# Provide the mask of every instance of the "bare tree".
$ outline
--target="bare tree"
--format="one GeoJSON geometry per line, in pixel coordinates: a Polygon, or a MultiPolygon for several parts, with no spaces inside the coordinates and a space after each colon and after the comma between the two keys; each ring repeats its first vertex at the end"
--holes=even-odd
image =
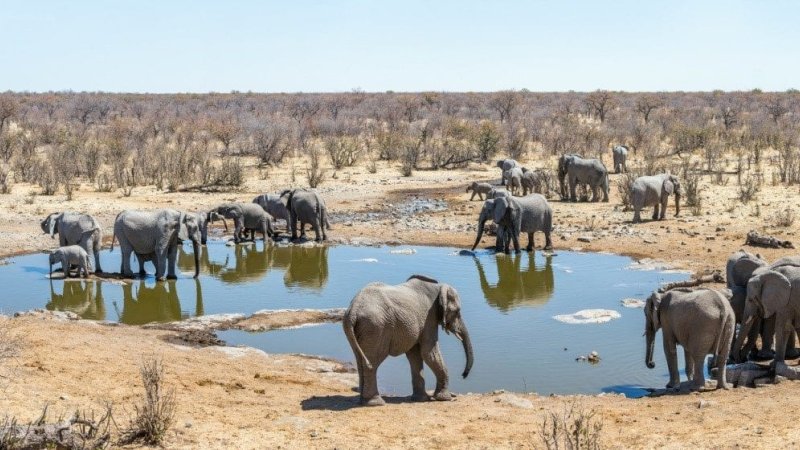
{"type": "Polygon", "coordinates": [[[511,120],[514,113],[517,110],[521,103],[521,96],[519,92],[511,90],[505,90],[492,94],[488,106],[499,114],[499,118],[501,123],[511,120]]]}
{"type": "Polygon", "coordinates": [[[650,117],[653,111],[664,106],[664,101],[662,97],[652,94],[644,94],[637,98],[635,106],[636,111],[640,113],[645,123],[649,123],[650,117]]]}
{"type": "Polygon", "coordinates": [[[16,102],[10,95],[0,95],[0,132],[2,132],[5,124],[8,120],[12,118],[16,115],[18,110],[16,102]]]}
{"type": "Polygon", "coordinates": [[[586,96],[584,100],[586,106],[591,115],[599,119],[601,123],[605,122],[608,112],[616,106],[616,100],[614,96],[611,92],[604,90],[598,90],[586,96]]]}

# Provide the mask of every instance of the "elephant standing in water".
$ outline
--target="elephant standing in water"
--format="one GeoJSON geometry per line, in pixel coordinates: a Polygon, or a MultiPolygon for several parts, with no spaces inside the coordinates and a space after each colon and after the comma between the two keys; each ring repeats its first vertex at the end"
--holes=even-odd
{"type": "Polygon", "coordinates": [[[592,196],[591,201],[596,202],[600,200],[598,191],[602,191],[603,195],[602,202],[609,202],[609,193],[608,172],[606,168],[599,159],[585,159],[577,155],[571,154],[561,156],[559,163],[559,175],[563,193],[564,178],[568,182],[569,190],[569,197],[572,202],[577,202],[577,196],[576,189],[579,184],[587,185],[592,191],[592,196]]]}
{"type": "Polygon", "coordinates": [[[71,274],[71,266],[77,266],[77,276],[80,277],[82,273],[84,278],[88,278],[90,264],[87,252],[81,247],[77,245],[71,245],[58,248],[49,254],[49,263],[50,275],[52,275],[52,266],[57,263],[61,263],[62,269],[64,274],[64,278],[70,278],[71,274]]]}
{"type": "Polygon", "coordinates": [[[633,222],[637,223],[641,221],[640,212],[643,207],[648,206],[653,206],[652,220],[664,220],[669,197],[674,194],[675,198],[676,218],[680,214],[680,202],[681,192],[680,183],[677,177],[668,173],[659,175],[647,176],[638,177],[631,185],[631,202],[634,209],[634,215],[633,222]],[[659,214],[659,204],[661,208],[659,214]]]}
{"type": "Polygon", "coordinates": [[[62,247],[70,245],[79,245],[89,254],[93,254],[94,258],[94,266],[88,267],[96,273],[102,273],[99,255],[102,242],[102,228],[98,221],[91,215],[75,213],[77,212],[66,211],[61,213],[53,213],[47,216],[40,224],[42,231],[50,234],[52,239],[55,233],[59,233],[59,246],[62,247]]]}
{"type": "Polygon", "coordinates": [[[83,319],[94,320],[106,320],[105,306],[102,289],[103,283],[82,280],[62,283],[63,288],[60,294],[55,291],[52,281],[50,283],[50,302],[45,305],[47,310],[56,311],[67,311],[72,312],[78,315],[83,319]]]}
{"type": "Polygon", "coordinates": [[[628,152],[628,147],[621,145],[615,145],[612,150],[614,172],[618,174],[627,172],[627,166],[626,164],[628,152]]]}
{"type": "Polygon", "coordinates": [[[552,210],[545,198],[539,194],[531,194],[524,197],[502,197],[486,201],[479,216],[476,240],[472,248],[473,252],[482,239],[485,222],[492,217],[498,228],[498,238],[496,242],[496,251],[509,252],[509,242],[513,242],[516,253],[520,251],[519,240],[519,232],[528,233],[528,245],[525,249],[530,252],[534,250],[534,233],[541,230],[545,235],[545,250],[552,249],[551,235],[552,227],[552,210]],[[499,246],[503,246],[502,251],[499,246]]]}
{"type": "Polygon", "coordinates": [[[300,226],[301,238],[305,239],[305,224],[311,224],[314,231],[316,241],[327,240],[326,229],[330,230],[325,203],[318,193],[309,189],[295,189],[282,192],[281,197],[286,199],[286,206],[290,216],[289,228],[291,229],[291,236],[292,240],[297,240],[297,231],[296,229],[298,221],[300,226]]]}
{"type": "Polygon", "coordinates": [[[653,359],[655,335],[658,330],[662,329],[664,351],[667,362],[670,378],[667,389],[676,389],[680,387],[680,380],[677,359],[677,345],[681,345],[684,350],[686,371],[690,390],[699,390],[705,386],[704,361],[707,354],[712,354],[717,370],[717,388],[727,389],[731,387],[726,381],[725,375],[726,365],[733,338],[735,325],[735,316],[728,299],[720,292],[710,289],[698,289],[676,288],[663,293],[654,292],[647,300],[644,310],[646,326],[646,353],[645,360],[647,367],[651,369],[655,367],[653,359]]]}
{"type": "Polygon", "coordinates": [[[473,258],[477,267],[482,292],[488,303],[501,311],[506,312],[520,306],[540,306],[546,304],[552,296],[554,289],[554,272],[552,266],[552,256],[547,256],[543,267],[537,267],[533,253],[528,253],[526,257],[521,254],[510,255],[498,254],[490,257],[495,261],[498,277],[496,283],[489,283],[481,259],[477,257],[473,258]],[[523,260],[527,262],[527,268],[523,270],[522,265],[523,260]]]}
{"type": "MultiPolygon", "coordinates": [[[[152,286],[148,286],[144,280],[140,280],[138,284],[127,283],[122,286],[123,294],[123,308],[120,312],[115,301],[114,303],[120,322],[131,325],[140,325],[153,322],[170,322],[182,320],[189,316],[182,312],[180,301],[177,289],[177,282],[172,280],[162,283],[156,283],[152,286]]],[[[195,315],[199,316],[204,314],[202,291],[199,280],[195,280],[195,315]]]]}
{"type": "Polygon", "coordinates": [[[173,209],[165,209],[153,211],[141,211],[127,210],[120,213],[115,220],[114,231],[114,237],[112,241],[112,252],[114,239],[119,241],[122,256],[121,271],[123,276],[133,278],[133,273],[130,267],[130,258],[132,253],[139,255],[154,255],[156,270],[155,276],[160,281],[164,280],[165,271],[167,278],[173,279],[177,278],[175,271],[176,266],[177,248],[180,240],[191,240],[195,257],[195,279],[199,274],[199,260],[201,235],[197,217],[193,214],[187,214],[173,209]]]}
{"type": "Polygon", "coordinates": [[[437,380],[433,398],[442,401],[453,400],[448,388],[449,382],[447,370],[438,343],[438,329],[440,325],[448,333],[452,332],[463,344],[466,357],[466,364],[462,377],[467,378],[473,363],[473,350],[469,334],[461,314],[461,303],[457,291],[451,286],[420,275],[413,275],[404,283],[397,285],[388,285],[378,282],[369,284],[355,295],[343,317],[343,329],[355,356],[359,375],[359,391],[362,404],[370,406],[384,405],[384,401],[379,394],[377,382],[377,371],[380,364],[389,356],[406,355],[411,365],[413,398],[417,400],[428,400],[423,374],[423,361],[433,371],[437,380]]]}

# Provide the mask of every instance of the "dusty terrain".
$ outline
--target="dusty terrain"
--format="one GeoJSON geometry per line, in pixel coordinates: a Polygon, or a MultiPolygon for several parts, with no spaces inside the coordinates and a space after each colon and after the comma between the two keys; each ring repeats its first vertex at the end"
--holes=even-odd
{"type": "MultiPolygon", "coordinates": [[[[6,369],[0,375],[0,412],[26,420],[35,419],[48,402],[52,413],[70,414],[74,409],[96,407],[107,399],[117,404],[118,421],[125,423],[141,387],[137,367],[142,359],[154,354],[165,361],[168,383],[176,389],[178,402],[177,421],[165,444],[169,448],[350,448],[357,447],[510,448],[542,447],[537,434],[544,412],[561,410],[574,397],[544,397],[528,394],[461,395],[454,402],[418,404],[390,398],[383,408],[356,408],[355,375],[334,362],[286,355],[266,355],[258,351],[215,347],[197,348],[175,344],[172,331],[64,320],[42,315],[0,320],[24,340],[18,356],[4,362],[6,369]]],[[[798,225],[774,229],[774,215],[797,202],[797,188],[765,184],[757,200],[744,205],[738,200],[735,176],[724,186],[712,184],[710,176],[703,179],[703,208],[698,216],[685,207],[676,219],[672,202],[665,221],[630,225],[632,212],[622,210],[616,185],[621,176],[612,174],[610,203],[567,203],[551,199],[556,225],[553,241],[557,249],[578,248],[659,259],[698,273],[722,269],[729,253],[742,247],[747,230],[757,229],[792,241],[798,225]]],[[[614,396],[577,396],[583,407],[595,410],[603,422],[603,445],[620,448],[641,447],[797,447],[800,434],[794,425],[800,417],[794,402],[798,387],[791,381],[774,386],[635,400],[614,396]]],[[[497,180],[499,169],[478,165],[460,171],[419,171],[404,179],[395,167],[380,166],[376,175],[359,166],[338,172],[319,188],[332,214],[332,238],[362,241],[471,246],[480,201],[469,202],[464,190],[469,180],[497,180]],[[413,198],[445,200],[448,207],[442,211],[391,215],[413,198]],[[367,212],[377,213],[372,221],[364,221],[367,212]]],[[[94,214],[103,224],[109,237],[114,216],[124,208],[170,207],[199,211],[228,200],[250,201],[257,193],[277,191],[292,184],[290,163],[279,169],[271,169],[265,179],[254,171],[239,193],[162,193],[150,188],[136,188],[130,198],[85,187],[68,203],[63,196],[30,196],[38,189],[16,184],[11,194],[0,196],[0,256],[49,249],[55,243],[39,231],[38,223],[47,213],[68,209],[94,214]]],[[[770,260],[796,252],[792,250],[753,249],[770,260]]],[[[304,184],[302,169],[296,171],[296,184],[304,184]]]]}

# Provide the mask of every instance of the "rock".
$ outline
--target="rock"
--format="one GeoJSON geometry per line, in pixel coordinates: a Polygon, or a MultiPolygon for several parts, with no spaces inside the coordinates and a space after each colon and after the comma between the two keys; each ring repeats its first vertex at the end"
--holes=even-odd
{"type": "Polygon", "coordinates": [[[655,240],[647,238],[644,238],[643,241],[644,243],[649,244],[655,244],[656,242],[655,240]]]}
{"type": "Polygon", "coordinates": [[[460,250],[458,253],[459,256],[475,256],[475,252],[468,250],[460,250]]]}
{"type": "Polygon", "coordinates": [[[388,253],[393,254],[411,255],[417,253],[416,249],[398,249],[396,250],[392,250],[388,253]]]}
{"type": "Polygon", "coordinates": [[[519,408],[526,409],[532,409],[533,405],[531,401],[517,396],[509,393],[504,393],[494,400],[496,402],[519,408]]]}
{"type": "Polygon", "coordinates": [[[573,324],[596,324],[608,322],[621,317],[620,313],[614,310],[598,309],[586,309],[571,314],[557,315],[552,318],[564,323],[573,324]]]}
{"type": "Polygon", "coordinates": [[[577,238],[578,241],[588,243],[592,242],[593,238],[589,236],[581,236],[577,238]]]}
{"type": "Polygon", "coordinates": [[[713,405],[714,403],[710,401],[702,399],[698,402],[697,408],[700,409],[706,408],[713,405]]]}
{"type": "Polygon", "coordinates": [[[645,306],[645,302],[642,300],[630,298],[626,298],[621,301],[621,303],[624,307],[629,308],[642,308],[645,306]]]}
{"type": "Polygon", "coordinates": [[[497,395],[505,393],[505,390],[501,389],[492,391],[493,396],[494,395],[497,395]]]}

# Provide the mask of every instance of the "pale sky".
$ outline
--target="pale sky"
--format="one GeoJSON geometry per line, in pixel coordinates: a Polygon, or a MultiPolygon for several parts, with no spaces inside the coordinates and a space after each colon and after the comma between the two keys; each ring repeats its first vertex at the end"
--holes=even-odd
{"type": "Polygon", "coordinates": [[[78,0],[70,1],[0,0],[0,90],[33,91],[63,90],[125,92],[227,92],[232,90],[264,92],[340,92],[359,88],[366,91],[487,91],[524,88],[534,91],[589,91],[597,89],[636,91],[673,90],[783,90],[800,87],[800,1],[660,1],[656,0],[514,1],[353,0],[333,1],[78,0]]]}

